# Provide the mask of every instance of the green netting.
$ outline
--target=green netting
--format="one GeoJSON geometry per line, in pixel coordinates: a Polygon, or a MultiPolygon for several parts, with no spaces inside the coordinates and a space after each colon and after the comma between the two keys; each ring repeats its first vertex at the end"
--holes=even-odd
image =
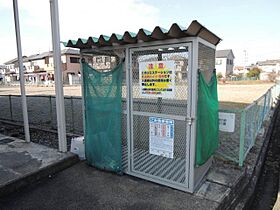
{"type": "Polygon", "coordinates": [[[105,72],[100,72],[90,67],[87,63],[83,63],[84,100],[85,106],[85,150],[87,162],[91,165],[101,169],[117,172],[121,172],[121,157],[122,151],[121,147],[122,115],[121,95],[122,87],[122,78],[123,68],[121,63],[111,71],[105,72]]]}
{"type": "Polygon", "coordinates": [[[218,146],[218,131],[219,127],[218,114],[218,102],[217,87],[217,83],[216,74],[214,73],[209,83],[206,82],[202,74],[203,73],[199,73],[198,95],[197,114],[197,130],[196,153],[196,165],[199,166],[204,164],[209,158],[214,153],[218,146]]]}

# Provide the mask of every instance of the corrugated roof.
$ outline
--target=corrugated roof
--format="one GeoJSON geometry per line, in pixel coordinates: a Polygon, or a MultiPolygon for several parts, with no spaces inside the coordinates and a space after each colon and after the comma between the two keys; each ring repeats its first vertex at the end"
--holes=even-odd
{"type": "Polygon", "coordinates": [[[68,47],[84,49],[94,46],[98,47],[111,46],[115,43],[121,45],[136,43],[140,40],[146,42],[154,41],[159,40],[164,40],[173,38],[194,37],[200,37],[205,40],[212,44],[217,45],[221,40],[221,39],[198,22],[199,21],[194,20],[189,26],[188,28],[183,27],[175,23],[171,26],[169,30],[156,26],[153,31],[149,31],[143,28],[139,29],[138,33],[135,33],[127,31],[122,35],[117,34],[113,33],[111,36],[101,35],[100,34],[99,38],[90,36],[88,39],[84,39],[80,38],[77,40],[70,40],[67,42],[63,42],[64,45],[68,47]]]}
{"type": "Polygon", "coordinates": [[[216,50],[216,58],[224,58],[228,57],[228,56],[231,52],[234,58],[234,56],[233,51],[231,49],[227,49],[225,50],[216,50]]]}

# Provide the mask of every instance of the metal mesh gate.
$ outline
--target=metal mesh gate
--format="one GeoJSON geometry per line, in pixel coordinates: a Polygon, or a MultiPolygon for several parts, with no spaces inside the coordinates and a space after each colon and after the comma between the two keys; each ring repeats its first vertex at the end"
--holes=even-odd
{"type": "Polygon", "coordinates": [[[132,99],[132,118],[131,165],[131,169],[134,174],[144,177],[157,182],[172,186],[184,186],[188,185],[188,165],[189,163],[187,155],[187,133],[186,129],[187,125],[186,121],[187,113],[187,95],[188,87],[187,83],[189,60],[189,47],[186,43],[181,45],[165,46],[160,46],[144,48],[138,48],[130,50],[131,91],[132,99]],[[174,98],[169,98],[152,96],[146,97],[141,94],[140,85],[139,66],[141,62],[150,62],[153,61],[173,61],[175,64],[175,89],[174,98]],[[149,153],[150,117],[160,118],[164,120],[170,120],[174,122],[174,135],[173,156],[172,158],[149,153]]]}

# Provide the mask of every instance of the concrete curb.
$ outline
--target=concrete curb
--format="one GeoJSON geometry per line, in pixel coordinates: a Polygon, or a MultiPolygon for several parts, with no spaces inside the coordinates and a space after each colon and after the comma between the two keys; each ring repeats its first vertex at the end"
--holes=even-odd
{"type": "Polygon", "coordinates": [[[2,197],[19,190],[28,185],[36,184],[38,181],[44,179],[65,169],[79,162],[79,159],[77,155],[72,155],[70,156],[65,158],[59,161],[49,165],[35,172],[27,174],[24,176],[0,186],[0,197],[2,197]]]}

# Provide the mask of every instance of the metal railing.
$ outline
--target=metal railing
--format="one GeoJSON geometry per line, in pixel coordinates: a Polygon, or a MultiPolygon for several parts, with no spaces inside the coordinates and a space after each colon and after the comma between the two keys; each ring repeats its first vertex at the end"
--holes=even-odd
{"type": "MultiPolygon", "coordinates": [[[[219,133],[219,139],[220,145],[216,155],[218,155],[235,162],[242,166],[245,159],[248,153],[255,143],[256,138],[261,128],[264,121],[268,115],[270,110],[277,102],[280,92],[280,84],[277,84],[271,88],[262,96],[251,104],[242,109],[231,110],[229,109],[219,109],[220,112],[232,113],[235,114],[234,131],[230,133],[221,131],[219,133]]],[[[57,129],[55,96],[41,95],[27,95],[27,101],[29,124],[44,129],[57,129]]],[[[66,129],[68,133],[73,133],[83,135],[83,122],[82,101],[82,97],[67,96],[64,98],[66,119],[66,129]]],[[[0,95],[0,119],[19,123],[23,122],[21,107],[21,102],[20,95],[0,95]]],[[[169,107],[172,104],[168,104],[169,107]]]]}
{"type": "Polygon", "coordinates": [[[234,132],[229,133],[221,131],[219,132],[219,136],[220,146],[216,154],[225,158],[233,161],[239,164],[239,166],[243,166],[244,161],[251,148],[253,147],[258,134],[262,127],[263,123],[269,114],[271,109],[277,102],[278,98],[280,94],[280,84],[277,84],[272,87],[263,95],[251,104],[247,106],[243,109],[235,110],[218,110],[221,112],[231,113],[235,114],[235,128],[234,132]]]}

